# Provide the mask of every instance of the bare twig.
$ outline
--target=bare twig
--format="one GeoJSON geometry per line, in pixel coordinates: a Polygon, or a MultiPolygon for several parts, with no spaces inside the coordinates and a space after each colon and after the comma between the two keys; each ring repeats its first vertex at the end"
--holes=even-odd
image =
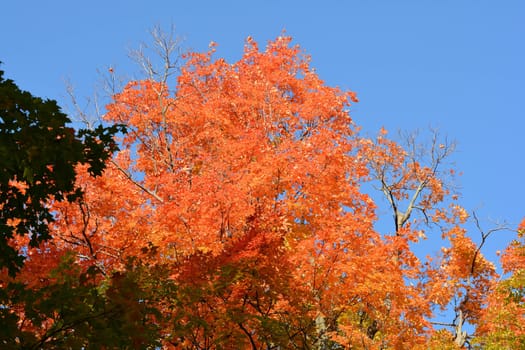
{"type": "Polygon", "coordinates": [[[164,202],[164,200],[154,192],[148,189],[144,186],[135,180],[134,180],[132,176],[116,162],[113,160],[109,161],[129,180],[136,186],[154,198],[158,201],[162,203],[164,202]]]}

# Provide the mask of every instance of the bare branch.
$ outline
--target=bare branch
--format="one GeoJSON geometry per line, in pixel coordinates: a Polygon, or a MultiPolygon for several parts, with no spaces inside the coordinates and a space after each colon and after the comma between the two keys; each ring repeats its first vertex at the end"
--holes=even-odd
{"type": "Polygon", "coordinates": [[[69,113],[75,116],[73,117],[81,122],[89,129],[93,129],[95,124],[96,118],[91,117],[85,112],[89,107],[91,105],[91,101],[88,99],[86,99],[86,105],[82,108],[79,103],[77,99],[75,94],[75,90],[72,83],[68,80],[65,81],[66,86],[66,91],[71,101],[72,106],[75,112],[69,113]]]}
{"type": "Polygon", "coordinates": [[[471,274],[474,273],[476,261],[479,254],[482,248],[491,234],[498,231],[506,230],[510,230],[505,223],[499,224],[494,228],[487,231],[484,231],[482,228],[475,210],[472,214],[475,223],[481,236],[481,241],[476,250],[472,259],[471,266],[471,274]]]}
{"type": "Polygon", "coordinates": [[[142,185],[138,182],[134,180],[132,176],[116,162],[113,160],[109,161],[129,180],[135,185],[148,194],[157,200],[162,203],[164,202],[163,199],[154,192],[148,189],[142,185]]]}
{"type": "Polygon", "coordinates": [[[151,48],[146,44],[141,44],[139,48],[135,50],[130,50],[129,55],[133,60],[139,64],[143,71],[149,79],[161,82],[166,84],[169,77],[179,71],[179,59],[182,53],[181,46],[182,39],[175,36],[175,28],[172,24],[168,32],[164,31],[158,26],[154,27],[150,33],[153,39],[154,45],[151,49],[155,55],[160,59],[160,63],[155,63],[146,52],[151,48]]]}
{"type": "Polygon", "coordinates": [[[436,322],[432,321],[433,322],[429,322],[433,325],[449,327],[455,327],[455,324],[451,323],[436,322]]]}

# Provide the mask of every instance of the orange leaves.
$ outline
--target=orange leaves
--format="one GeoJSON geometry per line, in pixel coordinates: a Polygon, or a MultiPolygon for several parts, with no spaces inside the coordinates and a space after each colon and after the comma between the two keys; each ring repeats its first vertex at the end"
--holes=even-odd
{"type": "MultiPolygon", "coordinates": [[[[171,344],[183,347],[261,348],[270,346],[311,348],[331,339],[345,346],[406,348],[423,344],[431,332],[430,320],[434,306],[446,307],[452,299],[470,296],[461,306],[470,321],[481,314],[490,282],[497,274],[461,226],[470,217],[451,194],[447,178],[455,173],[442,168],[452,146],[434,139],[426,151],[410,135],[405,146],[388,138],[384,128],[375,140],[361,138],[347,110],[352,102],[357,102],[356,94],[327,86],[310,67],[308,57],[287,37],[279,37],[262,51],[253,39],[247,38],[243,56],[234,64],[215,58],[215,43],[207,53],[187,53],[175,86],[149,80],[130,82],[107,107],[106,121],[126,124],[130,131],[122,141],[123,150],[112,159],[103,176],[93,180],[82,166],[78,170],[78,184],[86,194],[78,203],[58,203],[53,206],[57,221],[53,228],[56,242],[50,252],[74,251],[80,263],[94,266],[108,274],[129,268],[129,261],[164,271],[169,291],[151,298],[169,321],[161,325],[171,344]],[[444,231],[442,239],[451,242],[438,259],[425,261],[415,253],[414,245],[433,233],[433,225],[444,231]],[[370,181],[387,200],[394,222],[394,229],[382,234],[376,226],[379,202],[360,188],[370,181]]],[[[519,244],[504,255],[506,268],[513,271],[523,267],[519,244]]],[[[445,338],[445,332],[433,334],[432,346],[445,338]]]]}
{"type": "MultiPolygon", "coordinates": [[[[359,185],[369,174],[368,165],[379,177],[389,170],[394,181],[387,189],[396,201],[409,200],[408,190],[426,191],[416,204],[426,208],[442,198],[444,191],[432,169],[408,160],[408,153],[396,143],[380,136],[375,144],[359,138],[347,110],[351,101],[358,101],[355,94],[326,86],[309,66],[309,60],[288,37],[280,37],[261,51],[253,39],[247,38],[243,58],[232,64],[213,58],[214,46],[206,54],[190,53],[173,90],[152,81],[131,82],[108,107],[107,120],[127,123],[131,131],[124,141],[125,152],[115,165],[130,181],[116,185],[138,192],[131,207],[124,205],[122,213],[117,213],[102,240],[122,254],[151,242],[159,247],[168,265],[172,264],[172,277],[181,283],[192,283],[206,293],[199,307],[186,309],[188,321],[198,314],[209,322],[220,322],[211,310],[232,312],[277,320],[284,311],[290,314],[289,322],[321,317],[336,323],[339,310],[356,313],[363,305],[394,334],[406,325],[420,329],[426,310],[414,288],[405,286],[405,278],[417,277],[419,261],[410,249],[409,242],[418,240],[424,233],[410,228],[405,218],[398,234],[386,243],[374,229],[375,205],[369,196],[362,193],[359,185]],[[388,321],[388,312],[406,320],[388,321]],[[134,223],[127,229],[120,221],[134,223]],[[140,235],[130,235],[138,226],[140,235]]],[[[238,326],[221,317],[225,330],[238,326]]],[[[242,326],[263,331],[250,321],[242,326]]],[[[415,339],[408,337],[398,341],[409,343],[415,339]]],[[[113,195],[125,195],[113,189],[113,195]]],[[[349,338],[354,330],[349,324],[349,338]]]]}
{"type": "MultiPolygon", "coordinates": [[[[266,52],[259,52],[256,44],[248,38],[244,56],[239,62],[230,65],[221,59],[213,61],[212,56],[213,50],[205,54],[190,54],[180,77],[173,97],[167,96],[167,88],[149,81],[129,85],[108,108],[107,119],[126,122],[134,130],[125,141],[137,148],[137,156],[130,170],[145,172],[144,184],[167,201],[163,205],[156,204],[157,223],[163,227],[161,231],[178,232],[179,238],[172,237],[181,248],[193,250],[203,246],[218,252],[222,240],[233,235],[243,235],[244,220],[260,206],[279,209],[282,202],[292,201],[304,208],[326,204],[325,194],[331,193],[333,204],[329,208],[339,208],[337,202],[348,196],[336,194],[339,188],[347,189],[343,168],[347,162],[345,153],[352,150],[350,120],[345,109],[350,95],[325,86],[308,67],[308,59],[300,55],[298,48],[289,46],[290,38],[280,38],[267,46],[266,52]],[[339,180],[334,182],[318,181],[325,178],[339,180]]],[[[297,218],[287,217],[290,223],[297,218]]]]}
{"type": "Polygon", "coordinates": [[[480,275],[494,273],[495,267],[483,258],[482,254],[476,254],[477,247],[469,237],[465,236],[464,231],[458,229],[456,234],[450,238],[452,245],[451,247],[447,252],[450,258],[448,265],[446,268],[449,276],[453,278],[465,279],[472,274],[474,278],[480,275]]]}
{"type": "MultiPolygon", "coordinates": [[[[509,276],[504,279],[492,282],[491,289],[487,296],[487,302],[488,306],[482,311],[476,332],[477,337],[476,342],[480,344],[488,344],[495,348],[518,348],[524,344],[525,340],[525,258],[524,260],[525,253],[523,241],[516,240],[511,243],[501,258],[504,272],[509,276]]],[[[522,221],[518,227],[518,238],[523,239],[523,233],[524,221],[522,221]]]]}
{"type": "Polygon", "coordinates": [[[452,208],[453,212],[453,216],[457,217],[458,218],[460,223],[463,224],[465,223],[469,216],[465,209],[458,205],[453,205],[452,208]]]}
{"type": "Polygon", "coordinates": [[[518,226],[518,232],[521,236],[525,235],[525,219],[524,217],[518,226]]]}
{"type": "MultiPolygon", "coordinates": [[[[358,285],[350,271],[359,271],[368,280],[366,259],[354,259],[350,256],[356,252],[363,256],[374,250],[373,240],[378,239],[372,229],[374,215],[370,199],[359,191],[358,182],[367,172],[364,164],[355,161],[352,155],[358,145],[347,110],[350,100],[357,101],[355,94],[326,86],[309,67],[309,58],[301,54],[298,47],[290,46],[291,38],[280,37],[261,52],[254,40],[248,39],[243,57],[233,65],[212,57],[213,51],[203,54],[189,54],[172,94],[168,94],[167,87],[148,81],[130,84],[108,108],[107,119],[127,123],[132,131],[125,141],[129,155],[128,162],[116,161],[129,174],[139,171],[144,177],[133,187],[147,189],[163,201],[146,201],[124,214],[134,217],[147,207],[152,213],[145,223],[149,229],[135,244],[152,240],[175,261],[173,276],[192,278],[186,274],[198,274],[198,266],[190,262],[199,256],[206,257],[201,263],[218,268],[241,265],[257,278],[242,273],[228,289],[238,297],[229,300],[225,308],[240,308],[235,303],[242,299],[256,302],[254,291],[269,289],[278,293],[300,293],[303,299],[299,303],[328,306],[343,303],[351,296],[341,294],[341,289],[350,291],[358,285]],[[316,252],[316,242],[323,242],[327,248],[316,252]],[[275,278],[288,275],[294,282],[275,278]]],[[[281,303],[268,300],[271,313],[281,303]]],[[[209,299],[210,306],[219,307],[218,300],[209,299]]],[[[296,299],[289,294],[284,299],[296,299]]]]}
{"type": "Polygon", "coordinates": [[[505,251],[502,257],[502,262],[503,268],[505,273],[511,272],[515,272],[521,270],[525,270],[525,219],[523,219],[519,225],[517,230],[518,236],[509,246],[505,251]]]}

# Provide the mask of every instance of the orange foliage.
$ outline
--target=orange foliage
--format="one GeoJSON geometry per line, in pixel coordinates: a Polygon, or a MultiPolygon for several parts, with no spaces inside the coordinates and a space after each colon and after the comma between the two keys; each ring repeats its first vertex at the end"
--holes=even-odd
{"type": "MultiPolygon", "coordinates": [[[[472,321],[481,314],[485,295],[496,272],[459,225],[469,218],[464,209],[455,204],[448,209],[441,205],[450,194],[435,167],[412,161],[401,145],[387,139],[384,128],[375,142],[360,136],[347,110],[357,100],[355,93],[326,86],[309,65],[309,60],[288,37],[279,37],[261,51],[253,39],[247,39],[242,59],[232,64],[213,58],[214,46],[208,53],[188,53],[175,88],[148,79],[129,83],[107,107],[106,121],[125,124],[130,130],[121,141],[124,149],[115,156],[102,177],[94,179],[80,166],[78,182],[86,194],[81,202],[54,204],[56,219],[52,249],[41,256],[49,260],[48,252],[74,250],[82,264],[94,266],[107,274],[124,269],[129,258],[142,259],[144,263],[168,269],[168,281],[179,287],[161,298],[157,305],[166,317],[177,321],[164,323],[165,348],[261,348],[272,345],[307,348],[333,340],[348,348],[387,348],[403,349],[422,346],[431,338],[433,346],[448,333],[442,331],[434,335],[430,321],[435,306],[446,307],[454,296],[469,294],[464,311],[472,321]],[[452,226],[443,236],[451,245],[439,259],[422,263],[411,247],[426,235],[421,223],[408,220],[411,211],[401,212],[399,205],[409,202],[415,192],[411,206],[422,211],[428,220],[452,226]],[[376,228],[376,204],[360,187],[370,180],[380,180],[396,215],[396,232],[382,235],[376,228]],[[153,254],[144,254],[148,246],[153,254]]],[[[31,257],[25,271],[39,275],[35,265],[50,266],[31,257]]],[[[507,269],[523,263],[523,259],[509,253],[507,269]]]]}
{"type": "Polygon", "coordinates": [[[483,310],[480,316],[479,326],[476,331],[477,339],[478,343],[490,349],[516,349],[525,347],[525,242],[523,239],[525,235],[525,220],[524,218],[518,227],[518,240],[513,241],[506,250],[501,258],[503,269],[508,277],[505,279],[493,281],[490,292],[488,295],[487,307],[483,310]]]}

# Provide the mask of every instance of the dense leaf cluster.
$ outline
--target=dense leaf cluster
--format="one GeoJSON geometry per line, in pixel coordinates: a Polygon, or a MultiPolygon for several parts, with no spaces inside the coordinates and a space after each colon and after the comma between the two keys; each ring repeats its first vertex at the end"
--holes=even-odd
{"type": "Polygon", "coordinates": [[[49,208],[50,201],[75,200],[81,196],[81,189],[75,186],[76,175],[75,171],[76,165],[85,163],[89,165],[89,173],[95,177],[101,174],[107,160],[118,147],[112,138],[116,133],[123,130],[121,126],[99,127],[93,130],[81,130],[77,132],[69,126],[70,120],[53,100],[43,100],[19,89],[13,81],[3,77],[4,72],[0,70],[0,268],[7,267],[12,276],[23,265],[24,255],[8,243],[16,235],[30,235],[30,246],[36,247],[43,241],[50,239],[49,224],[54,220],[49,208]]]}
{"type": "Polygon", "coordinates": [[[459,197],[449,185],[454,173],[447,160],[454,146],[433,136],[429,147],[421,148],[412,134],[404,145],[389,138],[383,128],[375,139],[362,136],[347,110],[357,99],[354,93],[327,86],[310,66],[309,58],[287,37],[279,37],[263,50],[249,37],[242,58],[233,64],[214,58],[215,45],[206,53],[186,53],[174,86],[169,84],[175,66],[169,55],[175,48],[165,36],[155,36],[164,54],[164,73],[145,61],[149,79],[129,82],[106,107],[105,121],[118,125],[74,132],[54,101],[44,101],[18,89],[12,81],[0,79],[0,349],[317,349],[517,349],[525,347],[524,277],[525,265],[525,221],[520,225],[518,237],[501,256],[506,279],[502,279],[481,252],[490,234],[500,229],[483,231],[474,215],[482,241],[476,242],[466,227],[471,217],[458,202],[459,197]],[[438,255],[422,257],[413,249],[429,235],[443,246],[438,255]],[[386,209],[394,220],[390,229],[375,224],[386,209]],[[435,322],[436,315],[447,309],[451,322],[435,322]],[[130,131],[117,141],[122,150],[116,151],[115,135],[125,128],[130,131]],[[377,188],[377,194],[368,193],[364,188],[377,188]]]}

